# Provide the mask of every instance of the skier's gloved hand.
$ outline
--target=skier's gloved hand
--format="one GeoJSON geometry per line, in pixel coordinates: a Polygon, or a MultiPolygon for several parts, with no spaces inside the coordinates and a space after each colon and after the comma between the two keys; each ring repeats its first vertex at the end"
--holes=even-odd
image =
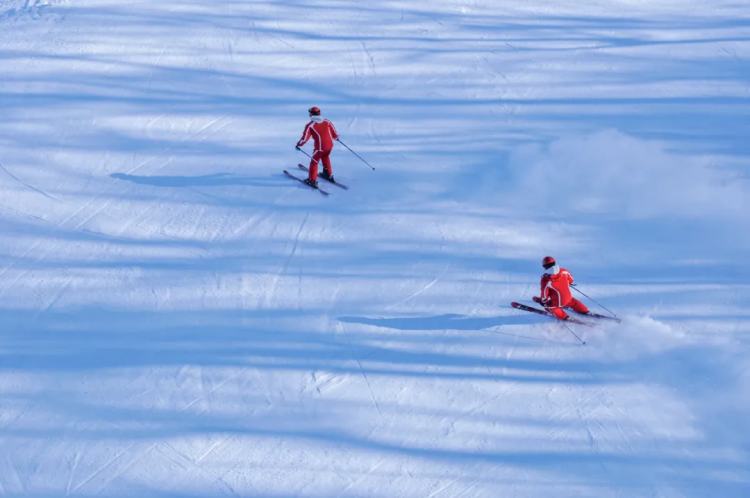
{"type": "Polygon", "coordinates": [[[550,304],[550,300],[548,299],[542,299],[541,297],[535,296],[531,299],[537,303],[543,305],[543,306],[547,306],[550,304]]]}
{"type": "Polygon", "coordinates": [[[295,145],[295,149],[299,151],[300,150],[301,150],[299,145],[295,145]]]}

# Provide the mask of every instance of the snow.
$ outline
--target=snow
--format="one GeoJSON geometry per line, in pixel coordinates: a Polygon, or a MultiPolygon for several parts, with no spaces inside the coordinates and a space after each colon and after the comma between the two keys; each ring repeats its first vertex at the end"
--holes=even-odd
{"type": "Polygon", "coordinates": [[[332,0],[217,2],[208,1],[0,0],[0,496],[257,497],[745,497],[750,495],[750,317],[748,141],[750,101],[750,6],[734,1],[585,0],[580,2],[473,0],[345,2],[332,0]],[[572,329],[508,307],[510,300],[528,300],[537,291],[540,258],[549,253],[574,273],[581,289],[625,320],[572,329]],[[313,104],[334,121],[345,142],[377,167],[373,172],[340,145],[332,154],[336,176],[352,188],[324,198],[280,174],[306,158],[293,149],[313,104]],[[587,339],[582,347],[569,331],[587,339]]]}

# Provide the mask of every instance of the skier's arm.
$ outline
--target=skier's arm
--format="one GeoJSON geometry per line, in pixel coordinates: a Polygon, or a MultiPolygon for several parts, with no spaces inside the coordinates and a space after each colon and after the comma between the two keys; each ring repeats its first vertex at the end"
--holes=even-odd
{"type": "Polygon", "coordinates": [[[296,145],[296,148],[299,148],[303,146],[311,137],[311,130],[310,132],[311,123],[308,123],[303,131],[302,136],[296,145]]]}
{"type": "Polygon", "coordinates": [[[540,304],[545,304],[548,300],[549,299],[547,286],[548,279],[550,278],[546,275],[542,277],[540,284],[540,301],[539,299],[540,304]]]}
{"type": "Polygon", "coordinates": [[[334,140],[338,140],[339,138],[339,136],[332,122],[329,121],[331,132],[332,137],[334,140]]]}

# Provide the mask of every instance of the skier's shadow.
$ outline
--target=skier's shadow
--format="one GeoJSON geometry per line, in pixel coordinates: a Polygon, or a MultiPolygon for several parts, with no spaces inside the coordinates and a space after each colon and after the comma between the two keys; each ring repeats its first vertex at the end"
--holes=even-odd
{"type": "Polygon", "coordinates": [[[260,186],[264,187],[281,185],[278,180],[271,177],[262,178],[241,176],[227,173],[220,173],[208,175],[194,176],[144,176],[132,175],[124,173],[115,173],[110,175],[113,178],[138,184],[155,186],[160,187],[196,187],[227,186],[260,186]]]}
{"type": "Polygon", "coordinates": [[[536,323],[543,321],[541,317],[514,315],[487,317],[474,317],[456,314],[445,314],[436,316],[416,317],[378,318],[367,317],[347,316],[338,317],[338,320],[345,323],[353,323],[402,330],[479,330],[508,325],[519,325],[536,323]]]}

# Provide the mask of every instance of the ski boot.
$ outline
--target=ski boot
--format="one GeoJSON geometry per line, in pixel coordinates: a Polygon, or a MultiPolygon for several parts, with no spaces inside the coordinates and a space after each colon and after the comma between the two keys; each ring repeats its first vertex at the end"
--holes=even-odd
{"type": "Polygon", "coordinates": [[[318,182],[312,180],[308,178],[304,180],[304,184],[305,183],[313,188],[318,189],[318,182]]]}
{"type": "Polygon", "coordinates": [[[329,175],[327,171],[323,170],[320,174],[320,176],[332,183],[336,183],[335,182],[333,174],[331,174],[329,175]]]}

